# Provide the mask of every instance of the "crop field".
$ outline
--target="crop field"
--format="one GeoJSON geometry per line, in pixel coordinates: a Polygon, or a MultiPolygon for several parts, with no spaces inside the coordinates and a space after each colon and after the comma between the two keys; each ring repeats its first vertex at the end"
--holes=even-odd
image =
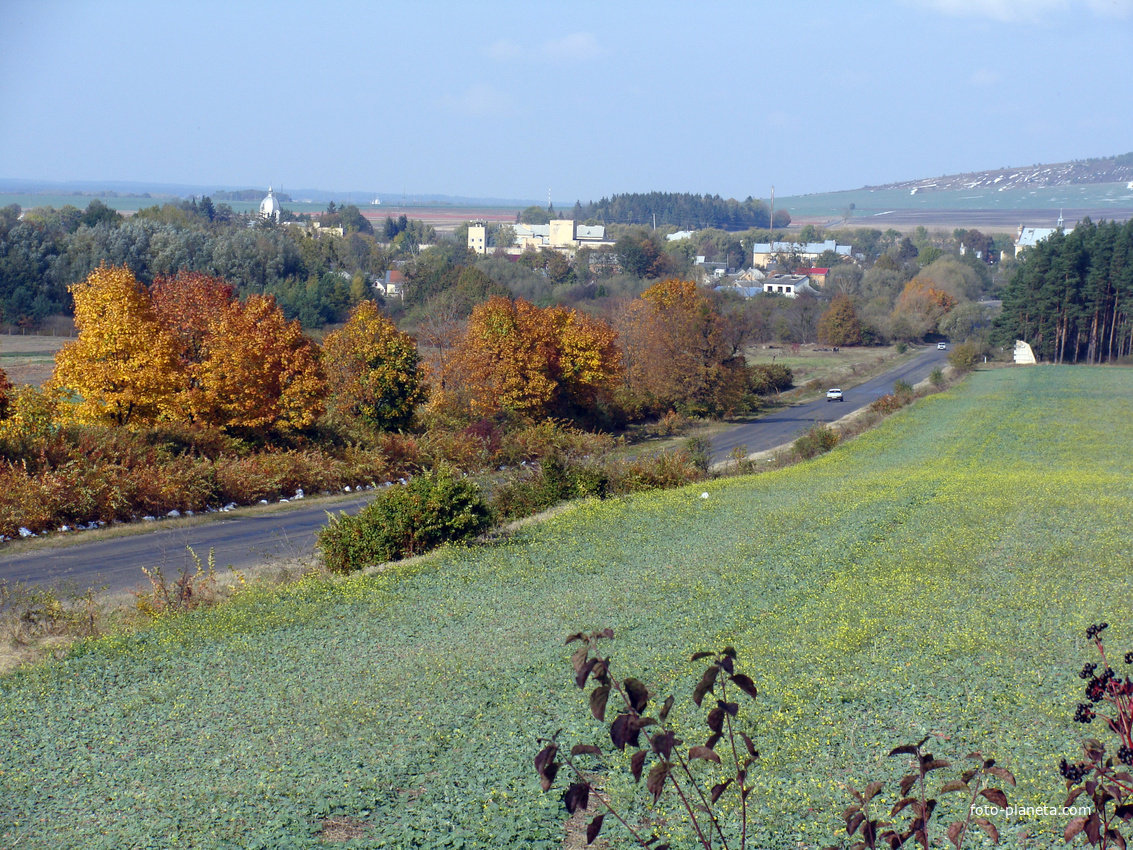
{"type": "Polygon", "coordinates": [[[54,366],[54,358],[60,348],[74,339],[68,337],[33,335],[0,334],[0,368],[4,369],[12,383],[16,385],[27,383],[40,386],[49,378],[54,366]]]}
{"type": "MultiPolygon", "coordinates": [[[[65,660],[0,678],[0,846],[30,848],[323,847],[322,819],[345,818],[362,836],[348,846],[539,848],[562,847],[564,809],[558,792],[542,795],[532,767],[537,738],[563,729],[563,740],[601,745],[605,788],[616,800],[640,799],[575,685],[563,639],[570,632],[612,626],[613,674],[640,677],[660,697],[676,694],[675,722],[704,729],[687,699],[702,669],[688,655],[732,643],[760,694],[740,716],[758,748],[752,848],[818,848],[835,840],[848,798],[843,786],[899,777],[906,763],[885,756],[892,747],[930,735],[933,753],[959,762],[973,749],[994,757],[1018,777],[1011,804],[1060,807],[1065,795],[1057,761],[1078,756],[1081,739],[1104,731],[1071,722],[1083,685],[1076,672],[1093,657],[1083,629],[1106,619],[1114,656],[1133,648],[1133,465],[1132,370],[1040,367],[979,373],[957,388],[926,399],[816,461],[752,477],[574,507],[495,546],[446,550],[415,563],[338,582],[313,580],[273,591],[250,591],[219,609],[161,623],[150,632],[87,643],[65,660]]],[[[1003,847],[1059,846],[1066,818],[999,816],[1003,847]]],[[[649,815],[682,848],[692,842],[665,801],[649,815]]],[[[630,846],[607,818],[611,846],[630,846]]]]}

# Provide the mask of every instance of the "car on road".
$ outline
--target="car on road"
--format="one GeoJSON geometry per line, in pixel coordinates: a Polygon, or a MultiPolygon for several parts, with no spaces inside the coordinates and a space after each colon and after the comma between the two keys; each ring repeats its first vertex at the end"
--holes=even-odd
{"type": "Polygon", "coordinates": [[[827,402],[837,401],[842,402],[844,401],[843,392],[840,388],[832,388],[827,390],[826,397],[827,402]]]}
{"type": "Polygon", "coordinates": [[[937,346],[938,350],[947,350],[948,346],[946,342],[939,342],[937,346]]]}

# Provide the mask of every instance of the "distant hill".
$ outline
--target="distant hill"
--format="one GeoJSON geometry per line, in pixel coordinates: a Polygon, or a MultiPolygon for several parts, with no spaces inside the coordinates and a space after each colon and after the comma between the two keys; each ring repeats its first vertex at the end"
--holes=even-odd
{"type": "Polygon", "coordinates": [[[1023,189],[1038,189],[1061,186],[1119,183],[1133,181],[1133,152],[1117,156],[1080,160],[1055,164],[1042,164],[1025,167],[1006,168],[863,187],[869,190],[904,190],[911,193],[925,191],[963,191],[985,188],[994,188],[998,190],[1023,189]]]}

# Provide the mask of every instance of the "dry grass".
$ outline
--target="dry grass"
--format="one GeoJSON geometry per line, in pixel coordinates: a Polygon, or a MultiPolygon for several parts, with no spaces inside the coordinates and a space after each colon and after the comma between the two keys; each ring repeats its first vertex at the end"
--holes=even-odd
{"type": "Polygon", "coordinates": [[[318,836],[321,843],[336,843],[365,838],[371,826],[365,821],[349,817],[332,817],[324,819],[318,836]]]}

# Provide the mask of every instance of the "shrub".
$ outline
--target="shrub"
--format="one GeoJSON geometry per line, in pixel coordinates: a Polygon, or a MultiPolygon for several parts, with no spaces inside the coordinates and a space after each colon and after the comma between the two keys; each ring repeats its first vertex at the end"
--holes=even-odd
{"type": "Polygon", "coordinates": [[[318,544],[329,570],[342,573],[353,571],[370,565],[423,553],[445,542],[456,542],[476,537],[490,527],[491,515],[476,486],[445,468],[438,468],[412,478],[408,484],[387,489],[356,516],[328,514],[329,523],[318,535],[318,544]]]}
{"type": "Polygon", "coordinates": [[[902,341],[896,343],[895,348],[896,352],[900,355],[906,353],[908,349],[908,344],[902,341]]]}
{"type": "Polygon", "coordinates": [[[496,489],[492,501],[493,510],[501,519],[509,519],[532,515],[567,500],[592,496],[605,499],[609,492],[609,477],[602,464],[573,461],[557,452],[544,459],[534,474],[507,483],[496,489]]]}
{"type": "Polygon", "coordinates": [[[609,478],[609,490],[611,494],[619,495],[655,489],[667,489],[677,487],[704,479],[705,474],[686,452],[672,452],[613,462],[606,466],[609,478]]]}
{"type": "Polygon", "coordinates": [[[798,459],[809,459],[829,451],[836,446],[839,440],[838,432],[823,423],[815,423],[807,433],[797,439],[792,447],[792,452],[798,459]]]}
{"type": "Polygon", "coordinates": [[[943,370],[937,366],[930,374],[930,381],[934,387],[939,388],[943,387],[945,380],[943,370]]]}
{"type": "Polygon", "coordinates": [[[701,437],[688,439],[686,446],[686,450],[692,463],[703,472],[707,473],[709,469],[711,461],[711,444],[708,439],[701,437]]]}
{"type": "Polygon", "coordinates": [[[790,368],[780,364],[762,364],[749,367],[749,384],[751,391],[761,395],[766,395],[789,389],[793,386],[793,374],[790,368]]]}
{"type": "Polygon", "coordinates": [[[894,393],[890,393],[880,397],[870,404],[869,410],[882,415],[887,415],[895,412],[900,409],[908,403],[908,398],[903,398],[894,393]]]}
{"type": "Polygon", "coordinates": [[[955,346],[948,356],[949,363],[960,373],[970,372],[974,369],[979,360],[981,353],[978,347],[970,342],[964,342],[955,346]]]}

